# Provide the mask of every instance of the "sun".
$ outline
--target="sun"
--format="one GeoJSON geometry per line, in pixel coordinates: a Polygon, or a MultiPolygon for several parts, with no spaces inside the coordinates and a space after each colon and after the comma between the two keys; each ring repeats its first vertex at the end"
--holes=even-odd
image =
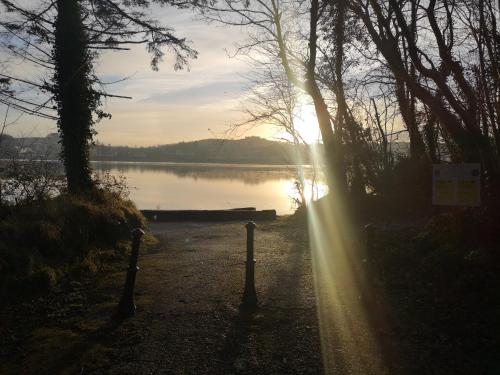
{"type": "MultiPolygon", "coordinates": [[[[293,116],[293,129],[299,141],[309,144],[319,143],[321,140],[321,136],[314,106],[307,101],[303,96],[300,96],[295,104],[293,116]]],[[[294,137],[291,133],[292,124],[287,124],[288,129],[279,126],[276,134],[278,138],[292,142],[294,141],[294,137]]]]}
{"type": "Polygon", "coordinates": [[[309,144],[316,143],[320,141],[321,137],[315,110],[313,105],[309,104],[302,104],[296,107],[296,113],[294,117],[294,127],[300,139],[309,144]]]}

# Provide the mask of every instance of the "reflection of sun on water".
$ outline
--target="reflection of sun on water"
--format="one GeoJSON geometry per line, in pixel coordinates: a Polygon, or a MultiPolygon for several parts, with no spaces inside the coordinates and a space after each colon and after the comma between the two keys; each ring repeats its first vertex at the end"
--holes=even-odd
{"type": "MultiPolygon", "coordinates": [[[[303,193],[306,203],[316,200],[326,195],[328,191],[328,187],[324,182],[311,179],[307,177],[304,181],[303,193]]],[[[301,195],[296,183],[297,180],[286,180],[282,182],[282,188],[286,195],[296,202],[301,202],[301,195]]]]}

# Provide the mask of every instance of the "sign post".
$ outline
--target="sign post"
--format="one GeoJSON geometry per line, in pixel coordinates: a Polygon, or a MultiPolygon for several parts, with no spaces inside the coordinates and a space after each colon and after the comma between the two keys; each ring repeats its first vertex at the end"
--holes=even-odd
{"type": "Polygon", "coordinates": [[[433,205],[460,206],[469,206],[476,207],[480,206],[480,164],[476,163],[464,163],[460,164],[433,164],[433,205]]]}

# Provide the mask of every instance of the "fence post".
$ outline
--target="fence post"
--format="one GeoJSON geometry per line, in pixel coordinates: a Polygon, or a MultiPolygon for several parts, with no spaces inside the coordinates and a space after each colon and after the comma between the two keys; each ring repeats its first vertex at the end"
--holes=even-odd
{"type": "Polygon", "coordinates": [[[257,306],[257,298],[255,286],[255,264],[256,262],[254,258],[254,230],[256,226],[255,222],[249,221],[245,226],[247,230],[247,254],[245,274],[245,286],[242,301],[241,308],[249,310],[254,310],[257,306]]]}
{"type": "Polygon", "coordinates": [[[132,246],[126,278],[122,297],[119,304],[118,309],[119,315],[122,317],[129,317],[135,314],[134,289],[136,277],[136,274],[139,269],[137,265],[141,238],[144,234],[143,230],[139,228],[135,228],[132,232],[132,246]]]}

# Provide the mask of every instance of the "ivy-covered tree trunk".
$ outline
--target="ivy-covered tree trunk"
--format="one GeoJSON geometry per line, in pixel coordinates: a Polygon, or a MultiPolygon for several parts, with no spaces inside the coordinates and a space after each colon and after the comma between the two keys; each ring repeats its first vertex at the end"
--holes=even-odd
{"type": "Polygon", "coordinates": [[[55,42],[54,49],[55,73],[54,77],[55,87],[55,95],[58,106],[60,141],[62,148],[61,154],[66,173],[69,193],[78,193],[90,190],[92,186],[89,163],[89,147],[93,134],[93,111],[96,106],[96,95],[92,90],[90,79],[92,68],[92,59],[88,47],[87,37],[83,28],[80,0],[57,0],[58,13],[55,25],[55,42]]]}

